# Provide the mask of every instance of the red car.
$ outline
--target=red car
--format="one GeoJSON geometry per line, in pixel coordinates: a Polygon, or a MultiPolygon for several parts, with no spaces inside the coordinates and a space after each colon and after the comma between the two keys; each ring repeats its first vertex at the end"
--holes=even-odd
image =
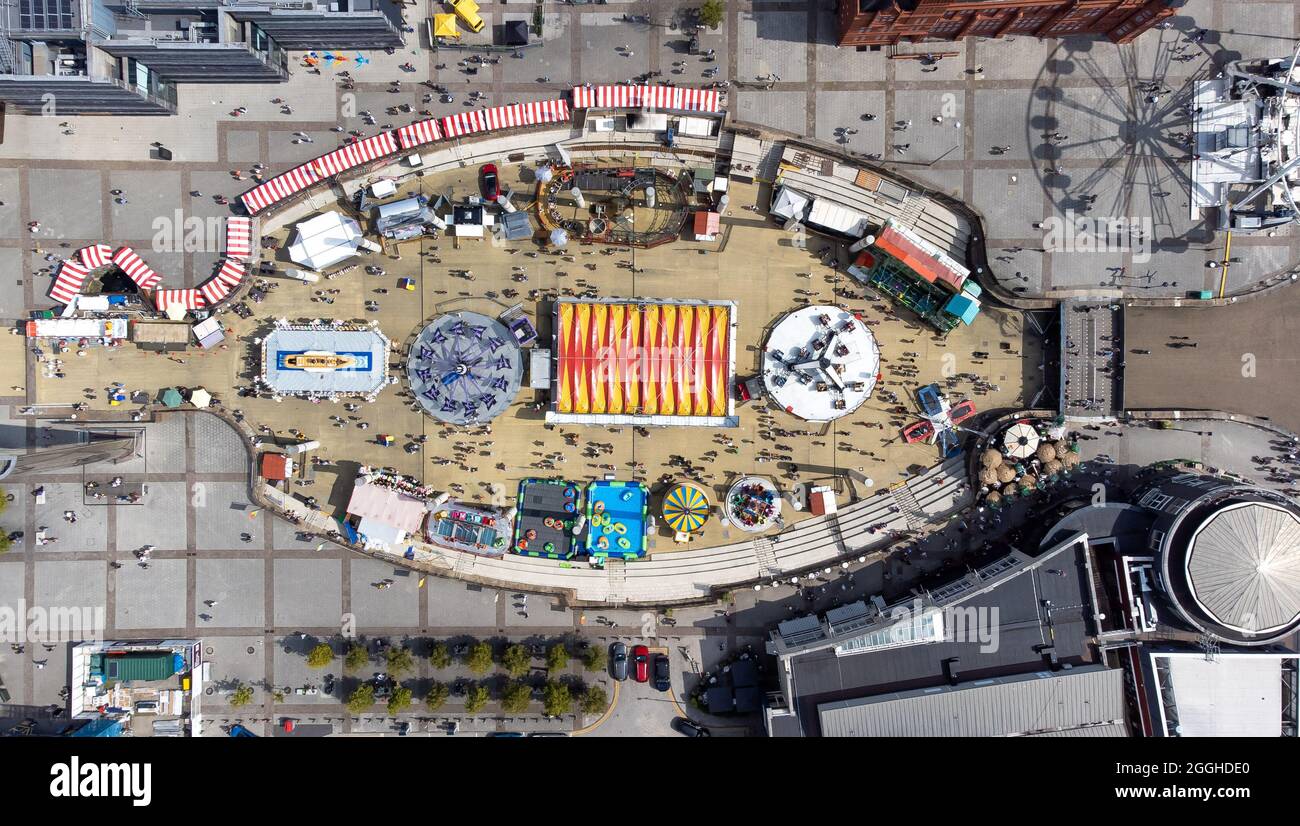
{"type": "Polygon", "coordinates": [[[634,672],[634,677],[637,682],[647,682],[649,669],[649,655],[648,648],[643,645],[638,645],[633,648],[633,659],[635,667],[634,672]]]}
{"type": "Polygon", "coordinates": [[[499,195],[498,178],[498,172],[497,167],[493,164],[486,164],[481,167],[480,173],[481,179],[481,187],[483,196],[486,200],[495,201],[499,195]]]}

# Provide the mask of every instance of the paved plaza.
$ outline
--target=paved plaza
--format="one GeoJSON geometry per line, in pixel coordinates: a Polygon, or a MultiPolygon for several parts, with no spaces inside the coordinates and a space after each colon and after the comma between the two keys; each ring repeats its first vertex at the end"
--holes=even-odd
{"type": "MultiPolygon", "coordinates": [[[[420,242],[385,254],[383,277],[355,271],[312,287],[282,280],[248,320],[228,316],[231,349],[171,357],[124,349],[67,358],[65,379],[22,370],[21,338],[6,339],[0,402],[14,447],[39,444],[42,427],[16,411],[29,403],[84,404],[104,415],[111,380],[139,390],[202,385],[269,437],[290,439],[290,428],[320,440],[327,465],[290,492],[341,507],[358,464],[386,465],[483,502],[509,496],[520,478],[562,472],[587,480],[615,469],[655,485],[690,468],[717,491],[746,472],[808,482],[856,470],[888,485],[938,464],[933,446],[902,444],[897,428],[914,414],[914,385],[961,373],[950,393],[973,399],[981,410],[1027,407],[1043,387],[1041,344],[1016,312],[990,307],[977,323],[942,340],[880,309],[819,259],[822,243],[798,250],[759,212],[770,190],[761,182],[733,187],[725,245],[700,254],[686,242],[632,254],[527,257],[487,243],[420,242]],[[518,403],[486,433],[444,430],[387,391],[384,402],[335,423],[338,406],[239,398],[253,344],[273,317],[374,318],[395,343],[446,309],[506,307],[510,288],[556,295],[740,299],[738,374],[754,373],[766,325],[803,303],[838,302],[871,318],[886,361],[885,391],[899,394],[905,414],[879,397],[825,431],[741,409],[741,427],[718,433],[559,428],[551,431],[518,403]],[[375,444],[378,432],[428,442],[412,453],[375,444]],[[317,301],[320,288],[339,289],[330,306],[317,301]],[[404,275],[417,280],[414,294],[395,289],[404,275]]],[[[245,193],[253,163],[279,172],[336,146],[334,127],[399,126],[411,118],[388,111],[404,102],[438,116],[466,110],[472,90],[486,106],[556,97],[576,83],[612,83],[651,71],[684,86],[728,79],[730,119],[824,142],[972,206],[983,222],[991,276],[1021,298],[1161,298],[1220,288],[1224,238],[1187,216],[1186,101],[1190,83],[1230,60],[1288,54],[1300,29],[1300,5],[1260,0],[1188,0],[1171,22],[1125,46],[1090,41],[976,40],[942,45],[955,54],[926,66],[924,44],[863,52],[835,49],[832,3],[728,2],[724,24],[701,37],[717,61],[689,55],[671,2],[543,5],[542,45],[469,74],[457,63],[466,52],[406,48],[359,69],[354,91],[297,68],[286,85],[183,86],[178,116],[159,119],[74,118],[70,136],[51,118],[8,117],[0,153],[0,317],[15,322],[55,303],[47,297],[53,258],[98,241],[142,249],[170,287],[194,287],[221,259],[212,237],[196,252],[174,247],[171,221],[229,215],[214,197],[245,193]],[[1080,219],[1120,218],[1141,229],[1143,242],[1112,249],[1079,249],[1050,236],[1051,227],[1080,219]],[[423,101],[425,78],[449,87],[453,102],[423,101]],[[174,150],[171,163],[147,160],[154,140],[174,150]],[[1152,102],[1138,87],[1150,81],[1170,90],[1152,102]],[[649,14],[651,24],[625,22],[623,14],[649,14]],[[293,104],[284,116],[273,97],[293,104]]],[[[246,438],[216,415],[168,412],[129,426],[142,433],[140,454],[125,463],[65,471],[6,486],[5,528],[26,533],[0,561],[0,603],[103,607],[106,638],[199,638],[213,670],[204,717],[217,726],[239,720],[267,736],[286,714],[338,733],[393,733],[393,720],[380,713],[351,717],[339,703],[357,680],[385,667],[377,655],[357,673],[307,667],[304,655],[316,641],[330,641],[341,656],[345,630],[413,647],[418,667],[403,679],[420,698],[432,683],[476,679],[460,664],[436,670],[425,656],[434,641],[640,643],[663,646],[672,662],[672,695],[584,671],[576,659],[561,677],[603,685],[618,702],[609,717],[503,715],[496,704],[470,715],[456,696],[439,712],[411,711],[418,733],[435,735],[439,719],[458,717],[467,733],[528,728],[611,735],[664,735],[697,674],[747,645],[758,647],[769,625],[807,607],[803,591],[787,584],[732,595],[735,601],[665,613],[577,608],[558,598],[420,574],[309,539],[250,500],[246,438]],[[143,488],[140,504],[103,505],[84,497],[84,481],[112,475],[143,488]],[[241,683],[256,688],[252,707],[231,709],[228,695],[241,683]],[[38,546],[33,539],[43,526],[58,541],[38,546]],[[133,555],[154,546],[147,570],[133,555]]],[[[1237,423],[1183,423],[1170,431],[1098,430],[1083,458],[1131,463],[1188,458],[1277,485],[1251,457],[1276,448],[1276,437],[1237,423]]],[[[878,594],[903,595],[915,578],[959,561],[970,543],[936,528],[927,551],[909,559],[883,552],[816,575],[816,607],[878,594]]],[[[32,645],[23,653],[0,650],[0,677],[16,704],[49,705],[67,680],[68,648],[32,645]]],[[[1292,268],[1300,253],[1300,234],[1289,228],[1234,239],[1226,292],[1244,291],[1292,268]]],[[[475,166],[414,183],[426,194],[472,191],[475,166]]],[[[1184,350],[1177,370],[1150,384],[1150,407],[1197,369],[1196,350],[1184,350]]],[[[487,25],[532,18],[530,6],[483,4],[487,25]]],[[[757,718],[707,720],[718,734],[758,732],[757,718]]],[[[735,543],[743,537],[713,524],[707,544],[735,543]]],[[[503,182],[526,193],[516,164],[501,164],[503,182]]],[[[1224,343],[1214,364],[1227,371],[1241,355],[1224,343]]],[[[661,533],[650,552],[671,554],[672,539],[661,533]]]]}

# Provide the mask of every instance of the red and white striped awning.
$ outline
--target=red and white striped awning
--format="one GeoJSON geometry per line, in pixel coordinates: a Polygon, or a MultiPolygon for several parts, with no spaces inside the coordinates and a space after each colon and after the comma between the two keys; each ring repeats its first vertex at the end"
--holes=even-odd
{"type": "Polygon", "coordinates": [[[410,149],[416,146],[440,140],[443,138],[436,119],[429,119],[401,127],[397,131],[398,138],[403,149],[410,149]]]}
{"type": "Polygon", "coordinates": [[[113,256],[112,261],[128,275],[137,285],[142,290],[154,290],[163,278],[154,271],[129,247],[121,247],[113,256]]]}
{"type": "Polygon", "coordinates": [[[226,255],[235,258],[248,259],[252,254],[252,219],[246,217],[234,216],[226,219],[226,240],[225,247],[226,255]]]}
{"type": "Polygon", "coordinates": [[[570,117],[569,107],[563,99],[516,104],[460,113],[442,118],[442,130],[449,138],[472,133],[563,121],[570,117]]]}
{"type": "Polygon", "coordinates": [[[245,270],[243,265],[235,261],[225,260],[216,274],[198,288],[206,303],[211,306],[215,306],[219,301],[227,296],[242,280],[245,270]]]}
{"type": "Polygon", "coordinates": [[[69,304],[75,296],[79,294],[89,271],[73,260],[65,260],[61,265],[58,275],[52,284],[49,294],[51,298],[63,304],[69,304]]]}
{"type": "Polygon", "coordinates": [[[156,291],[154,299],[157,310],[165,312],[168,307],[174,305],[181,305],[187,310],[201,309],[204,305],[204,300],[198,289],[165,289],[156,291]]]}
{"type": "Polygon", "coordinates": [[[323,177],[333,176],[367,162],[395,153],[398,149],[396,140],[391,132],[383,132],[375,136],[353,143],[312,161],[311,163],[316,173],[323,177]]]}
{"type": "Polygon", "coordinates": [[[319,182],[321,179],[310,162],[269,180],[241,196],[241,200],[250,213],[254,214],[319,182]]]}
{"type": "Polygon", "coordinates": [[[721,112],[720,96],[717,90],[661,86],[600,85],[575,87],[572,94],[575,108],[651,108],[687,111],[721,112]]]}
{"type": "Polygon", "coordinates": [[[484,114],[484,110],[473,110],[441,118],[441,129],[448,138],[453,138],[472,133],[484,131],[488,128],[484,114]]]}
{"type": "Polygon", "coordinates": [[[100,243],[83,248],[77,252],[81,262],[87,269],[92,270],[105,266],[112,262],[112,249],[109,245],[100,243]]]}

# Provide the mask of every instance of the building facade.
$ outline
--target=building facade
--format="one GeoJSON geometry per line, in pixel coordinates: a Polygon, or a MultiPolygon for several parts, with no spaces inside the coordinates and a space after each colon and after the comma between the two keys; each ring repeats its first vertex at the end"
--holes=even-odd
{"type": "Polygon", "coordinates": [[[1127,43],[1158,22],[1174,13],[1165,0],[840,0],[837,14],[839,46],[874,46],[923,41],[954,41],[970,36],[993,37],[1016,35],[1050,38],[1080,35],[1103,37],[1118,43],[1127,43]]]}
{"type": "Polygon", "coordinates": [[[177,84],[277,83],[289,79],[289,50],[399,48],[403,43],[402,28],[369,0],[327,3],[314,0],[19,0],[0,10],[0,102],[15,112],[43,115],[168,115],[177,112],[177,84]]]}

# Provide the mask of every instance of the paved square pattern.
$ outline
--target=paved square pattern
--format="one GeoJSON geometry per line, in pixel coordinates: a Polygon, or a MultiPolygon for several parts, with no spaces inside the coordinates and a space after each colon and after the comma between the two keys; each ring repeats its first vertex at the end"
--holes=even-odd
{"type": "Polygon", "coordinates": [[[103,184],[104,176],[100,171],[80,169],[35,168],[28,171],[29,193],[32,219],[41,223],[38,232],[30,234],[32,238],[46,245],[52,245],[63,239],[97,242],[103,238],[104,228],[102,205],[108,194],[103,184]],[[68,209],[69,204],[76,204],[78,208],[68,209]]]}
{"type": "Polygon", "coordinates": [[[265,592],[264,559],[233,559],[216,557],[212,558],[203,557],[196,561],[195,624],[199,628],[262,628],[265,623],[264,596],[265,592]],[[215,605],[208,605],[208,601],[215,601],[215,605]]]}
{"type": "Polygon", "coordinates": [[[264,535],[264,522],[257,514],[257,508],[249,502],[246,484],[233,482],[198,482],[196,505],[201,501],[202,505],[195,508],[196,524],[196,544],[199,549],[205,551],[212,550],[260,547],[261,539],[264,535]],[[241,537],[246,533],[251,539],[246,543],[241,537]]]}
{"type": "Polygon", "coordinates": [[[148,569],[128,564],[114,571],[116,603],[115,623],[119,629],[164,629],[185,626],[186,562],[179,559],[160,559],[152,561],[148,569]]]}
{"type": "Polygon", "coordinates": [[[277,559],[274,564],[274,624],[279,627],[298,626],[309,628],[338,628],[342,617],[341,561],[336,559],[277,559]]]}
{"type": "Polygon", "coordinates": [[[46,502],[42,505],[36,505],[36,515],[38,526],[48,526],[47,534],[57,538],[56,542],[42,546],[36,550],[43,553],[56,553],[78,551],[95,551],[103,548],[107,538],[108,512],[112,505],[86,504],[82,485],[72,483],[52,483],[44,485],[46,502]],[[69,523],[64,517],[69,510],[77,517],[75,523],[69,523]]]}
{"type": "Polygon", "coordinates": [[[418,626],[420,593],[418,583],[421,577],[419,573],[406,570],[395,571],[392,565],[373,560],[355,558],[350,560],[351,576],[351,611],[360,627],[405,627],[418,626]],[[392,581],[391,587],[380,589],[375,585],[388,580],[392,581]]]}
{"type": "Polygon", "coordinates": [[[29,604],[49,608],[100,608],[106,606],[106,565],[101,561],[42,561],[35,564],[35,589],[29,604]]]}
{"type": "Polygon", "coordinates": [[[153,482],[148,485],[140,505],[117,505],[117,544],[119,549],[131,551],[152,544],[159,550],[185,550],[187,543],[186,514],[186,490],[183,482],[153,482]]]}
{"type": "MultiPolygon", "coordinates": [[[[201,283],[219,262],[220,220],[205,225],[198,250],[177,248],[176,218],[224,219],[231,211],[213,196],[234,198],[253,187],[248,170],[260,160],[276,173],[335,148],[344,136],[329,127],[373,132],[410,122],[422,110],[441,116],[484,105],[555,98],[574,83],[618,83],[649,72],[686,87],[727,80],[728,117],[866,156],[881,153],[886,170],[970,203],[983,220],[993,281],[1021,295],[1106,289],[1154,299],[1219,287],[1223,237],[1187,214],[1184,105],[1192,78],[1212,75],[1227,59],[1286,56],[1300,13],[1291,2],[1192,0],[1180,4],[1171,26],[1121,46],[1087,38],[975,40],[860,51],[835,48],[833,4],[732,4],[720,29],[700,33],[700,48],[717,50],[713,62],[692,54],[671,8],[612,2],[547,7],[539,45],[471,73],[461,51],[374,53],[353,91],[340,90],[333,72],[296,72],[284,85],[181,87],[181,116],[128,123],[135,137],[123,141],[120,119],[78,118],[71,137],[38,120],[11,116],[0,152],[0,315],[15,327],[31,310],[55,306],[46,295],[58,260],[86,242],[131,243],[173,288],[201,283]],[[1155,235],[1149,259],[1133,250],[1049,249],[1038,221],[1079,217],[1145,221],[1155,235]],[[173,147],[178,161],[168,164],[144,159],[152,139],[173,147]],[[1149,102],[1137,83],[1162,82],[1170,91],[1149,102]],[[424,79],[447,86],[454,98],[446,103],[422,84],[424,79]],[[624,21],[624,14],[649,13],[650,24],[624,21]],[[282,114],[273,97],[290,101],[293,114],[282,114]],[[1187,34],[1208,28],[1202,43],[1187,34]]],[[[341,650],[344,627],[366,637],[550,641],[573,632],[600,643],[642,641],[644,626],[672,652],[675,682],[693,667],[710,668],[738,644],[762,645],[755,631],[786,616],[793,590],[736,595],[753,612],[751,628],[735,628],[710,607],[679,610],[671,623],[639,610],[569,609],[555,596],[515,597],[516,592],[411,574],[316,539],[299,541],[297,528],[251,505],[245,438],[214,416],[187,411],[143,422],[143,456],[5,485],[14,498],[0,520],[27,535],[0,562],[0,604],[100,608],[110,633],[121,637],[197,635],[213,673],[204,699],[210,734],[238,718],[267,735],[278,717],[271,690],[287,692],[282,713],[328,720],[340,730],[390,730],[381,706],[364,721],[342,722],[337,703],[356,682],[337,659],[325,669],[309,669],[304,655],[320,638],[341,650]],[[123,476],[148,487],[141,505],[87,505],[80,480],[123,476]],[[256,687],[253,707],[236,713],[226,702],[241,683],[256,687]],[[130,554],[147,544],[158,549],[147,571],[130,554]],[[36,549],[32,540],[41,525],[58,541],[36,549]],[[301,693],[323,686],[327,674],[336,678],[335,695],[301,693]],[[30,501],[36,483],[45,487],[45,504],[30,501]]],[[[473,250],[442,243],[443,268],[429,269],[418,294],[381,296],[383,329],[399,343],[435,305],[474,288],[445,278],[447,268],[474,256],[473,250]]],[[[0,675],[15,702],[49,705],[67,681],[67,648],[0,654],[0,675]]],[[[1300,258],[1300,233],[1288,228],[1233,242],[1227,289],[1246,289],[1300,258]]],[[[1227,467],[1240,442],[1191,432],[1160,432],[1167,444],[1126,438],[1110,451],[1131,462],[1216,453],[1211,463],[1227,467]]],[[[629,686],[624,712],[601,733],[662,733],[675,709],[643,687],[629,686]]],[[[637,293],[670,288],[699,259],[688,249],[668,267],[638,273],[637,293]]],[[[190,387],[195,365],[150,356],[150,393],[168,384],[190,387]]],[[[504,20],[533,20],[530,3],[484,7],[488,29],[464,42],[485,44],[504,20]]],[[[112,359],[94,381],[65,381],[73,396],[100,400],[116,375],[112,359]]],[[[395,405],[385,429],[399,434],[436,433],[423,418],[395,405]]],[[[762,294],[742,304],[742,323],[789,309],[784,297],[762,294]]],[[[468,676],[462,663],[434,671],[420,652],[412,684],[468,676]]],[[[735,210],[767,190],[739,189],[727,219],[738,245],[750,216],[735,210]]],[[[327,431],[334,405],[303,410],[297,424],[309,433],[327,431]]],[[[309,287],[282,282],[303,316],[323,313],[309,287]]],[[[885,563],[856,572],[863,595],[884,591],[885,563]]],[[[563,286],[537,277],[542,262],[518,256],[533,278],[526,288],[563,286]]],[[[775,258],[754,268],[755,279],[793,266],[775,258]]],[[[607,461],[621,467],[637,458],[622,441],[607,461]]],[[[374,447],[370,463],[402,462],[406,455],[374,447]]],[[[366,317],[359,300],[345,307],[341,297],[334,316],[366,317]]],[[[348,468],[330,496],[335,509],[346,501],[348,468]]],[[[708,282],[692,290],[699,297],[732,297],[708,282]]],[[[481,465],[529,460],[491,455],[468,459],[481,465]]],[[[26,442],[25,422],[7,422],[19,447],[26,442]]],[[[433,443],[417,463],[443,455],[444,445],[433,443]]],[[[811,449],[801,443],[791,450],[800,463],[811,449]]],[[[510,179],[522,199],[530,186],[510,179]]],[[[318,472],[328,488],[336,470],[318,472]]],[[[375,657],[362,676],[382,668],[375,657]]],[[[374,284],[394,290],[391,276],[374,284]]]]}

